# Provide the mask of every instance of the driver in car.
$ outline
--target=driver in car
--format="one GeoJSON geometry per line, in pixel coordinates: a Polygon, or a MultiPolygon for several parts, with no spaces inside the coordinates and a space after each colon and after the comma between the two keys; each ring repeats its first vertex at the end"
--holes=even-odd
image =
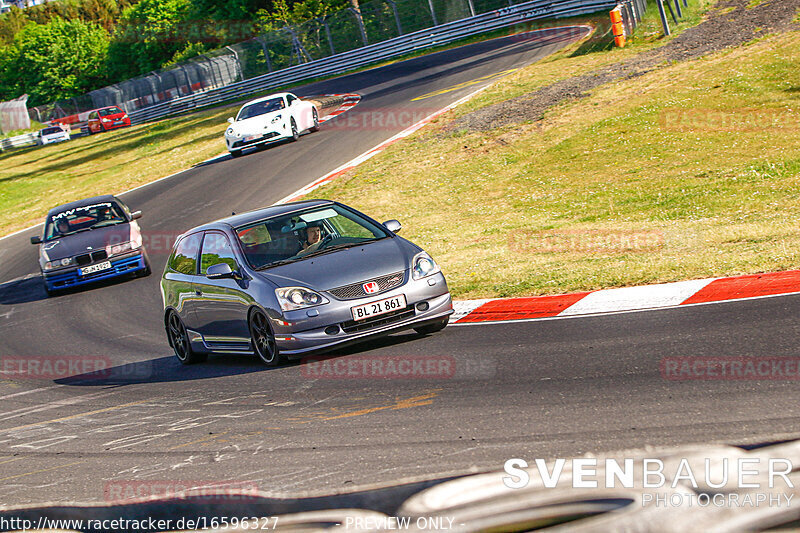
{"type": "Polygon", "coordinates": [[[309,253],[316,251],[322,242],[322,228],[316,224],[314,225],[309,225],[306,230],[306,237],[305,242],[302,243],[302,252],[309,253]]]}
{"type": "Polygon", "coordinates": [[[59,234],[64,235],[65,235],[70,232],[69,224],[67,220],[62,218],[63,219],[59,219],[56,223],[56,228],[59,234]]]}

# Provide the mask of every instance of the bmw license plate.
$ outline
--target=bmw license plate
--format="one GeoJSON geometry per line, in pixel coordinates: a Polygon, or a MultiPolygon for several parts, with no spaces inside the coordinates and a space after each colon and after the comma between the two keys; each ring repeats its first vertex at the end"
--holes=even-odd
{"type": "Polygon", "coordinates": [[[388,313],[402,309],[406,307],[406,300],[403,294],[380,300],[357,306],[351,308],[353,319],[357,321],[376,316],[388,313]]]}
{"type": "Polygon", "coordinates": [[[105,262],[92,265],[80,269],[80,275],[85,275],[106,270],[110,269],[112,265],[110,261],[105,261],[105,262]]]}

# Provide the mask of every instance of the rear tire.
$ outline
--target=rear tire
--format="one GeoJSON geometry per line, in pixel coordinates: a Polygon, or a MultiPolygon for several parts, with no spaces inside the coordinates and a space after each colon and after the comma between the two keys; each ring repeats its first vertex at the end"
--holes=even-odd
{"type": "Polygon", "coordinates": [[[169,338],[175,354],[178,359],[182,364],[187,365],[203,362],[207,359],[207,354],[200,354],[194,351],[191,346],[186,329],[181,319],[175,311],[170,311],[167,320],[167,327],[169,338]]]}
{"type": "Polygon", "coordinates": [[[249,321],[249,328],[251,336],[251,341],[254,352],[261,360],[265,365],[273,367],[278,366],[286,362],[286,358],[280,354],[276,341],[267,317],[261,310],[256,310],[251,313],[249,321]]]}
{"type": "Polygon", "coordinates": [[[296,142],[299,138],[299,132],[298,132],[296,123],[293,117],[292,117],[290,122],[291,128],[291,139],[290,137],[291,142],[296,142]]]}
{"type": "Polygon", "coordinates": [[[313,122],[313,126],[308,130],[311,132],[315,132],[319,131],[319,122],[318,113],[316,109],[317,108],[313,108],[312,112],[313,122]]]}
{"type": "Polygon", "coordinates": [[[418,334],[423,335],[427,335],[435,333],[442,330],[448,325],[449,321],[449,317],[447,317],[442,320],[421,326],[413,328],[418,334]]]}

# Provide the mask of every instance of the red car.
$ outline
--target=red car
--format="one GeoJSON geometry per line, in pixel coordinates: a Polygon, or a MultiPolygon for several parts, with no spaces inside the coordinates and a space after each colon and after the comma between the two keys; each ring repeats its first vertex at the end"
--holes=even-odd
{"type": "Polygon", "coordinates": [[[117,106],[108,106],[90,112],[88,116],[87,127],[89,134],[97,133],[131,125],[130,117],[117,106]]]}

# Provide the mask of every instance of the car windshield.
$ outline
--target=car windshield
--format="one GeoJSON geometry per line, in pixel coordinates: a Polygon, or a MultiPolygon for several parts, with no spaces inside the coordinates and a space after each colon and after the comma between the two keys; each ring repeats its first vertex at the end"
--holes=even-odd
{"type": "Polygon", "coordinates": [[[337,205],[330,205],[273,217],[235,229],[240,241],[246,257],[253,268],[260,269],[296,261],[312,256],[385,238],[389,236],[384,229],[354,212],[337,205]]]}
{"type": "Polygon", "coordinates": [[[97,202],[99,203],[74,208],[60,212],[48,217],[45,230],[45,241],[61,237],[85,230],[98,228],[123,223],[127,221],[120,206],[114,202],[97,202]]]}
{"type": "Polygon", "coordinates": [[[240,111],[237,117],[237,121],[245,120],[253,117],[280,110],[285,107],[283,98],[278,97],[267,100],[258,102],[244,106],[240,111]]]}
{"type": "Polygon", "coordinates": [[[44,135],[48,135],[52,134],[61,133],[64,131],[61,127],[49,127],[41,130],[41,134],[44,135]]]}
{"type": "Polygon", "coordinates": [[[105,116],[119,114],[123,113],[119,108],[115,107],[110,107],[112,108],[102,109],[97,112],[101,116],[105,116]]]}

